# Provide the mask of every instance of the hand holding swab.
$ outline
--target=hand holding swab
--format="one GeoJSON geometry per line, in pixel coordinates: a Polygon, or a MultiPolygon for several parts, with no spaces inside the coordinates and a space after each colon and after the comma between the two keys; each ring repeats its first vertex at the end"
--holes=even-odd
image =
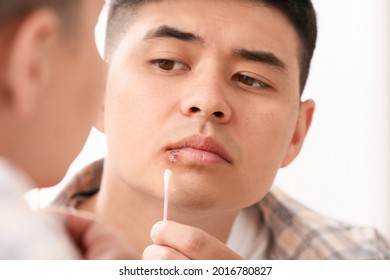
{"type": "Polygon", "coordinates": [[[169,184],[170,178],[172,174],[172,171],[168,169],[165,169],[164,172],[164,204],[163,217],[163,221],[165,221],[167,220],[168,212],[168,194],[169,184]]]}

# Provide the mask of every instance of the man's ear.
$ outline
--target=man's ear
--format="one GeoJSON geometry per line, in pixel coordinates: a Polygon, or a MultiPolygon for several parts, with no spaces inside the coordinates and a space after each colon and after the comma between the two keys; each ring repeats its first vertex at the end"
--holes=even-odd
{"type": "Polygon", "coordinates": [[[53,11],[46,9],[40,9],[30,14],[23,19],[13,38],[9,52],[5,82],[9,91],[12,108],[18,115],[22,116],[29,115],[35,108],[38,101],[39,103],[40,94],[45,88],[48,82],[50,73],[50,56],[49,48],[52,42],[54,36],[59,34],[59,25],[58,18],[53,11]]]}
{"type": "Polygon", "coordinates": [[[281,165],[281,167],[285,167],[293,161],[299,153],[302,147],[303,143],[311,124],[315,108],[315,104],[313,100],[308,100],[300,104],[299,114],[296,125],[289,147],[281,165]]]}

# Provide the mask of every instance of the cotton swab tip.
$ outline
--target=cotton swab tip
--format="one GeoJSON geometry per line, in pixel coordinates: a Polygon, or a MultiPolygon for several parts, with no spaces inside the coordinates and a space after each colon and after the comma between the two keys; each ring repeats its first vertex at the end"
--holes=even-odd
{"type": "Polygon", "coordinates": [[[172,174],[172,171],[168,169],[165,169],[164,174],[164,186],[165,190],[167,190],[169,186],[169,181],[172,174]]]}

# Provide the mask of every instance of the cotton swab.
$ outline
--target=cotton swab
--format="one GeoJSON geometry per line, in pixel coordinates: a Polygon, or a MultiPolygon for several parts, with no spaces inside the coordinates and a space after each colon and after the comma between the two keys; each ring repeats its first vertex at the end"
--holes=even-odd
{"type": "Polygon", "coordinates": [[[163,221],[165,221],[167,220],[168,212],[168,196],[169,184],[170,178],[172,174],[172,171],[168,169],[165,169],[164,172],[164,204],[163,217],[163,221]]]}

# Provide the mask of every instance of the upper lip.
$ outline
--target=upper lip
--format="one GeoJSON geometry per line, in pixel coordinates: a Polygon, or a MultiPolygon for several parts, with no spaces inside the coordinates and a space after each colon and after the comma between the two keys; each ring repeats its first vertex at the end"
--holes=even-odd
{"type": "Polygon", "coordinates": [[[168,146],[168,150],[177,150],[187,148],[195,149],[199,150],[213,153],[219,156],[226,161],[230,163],[233,162],[228,152],[225,147],[221,144],[214,138],[210,136],[205,137],[198,135],[193,135],[183,139],[168,146]]]}

